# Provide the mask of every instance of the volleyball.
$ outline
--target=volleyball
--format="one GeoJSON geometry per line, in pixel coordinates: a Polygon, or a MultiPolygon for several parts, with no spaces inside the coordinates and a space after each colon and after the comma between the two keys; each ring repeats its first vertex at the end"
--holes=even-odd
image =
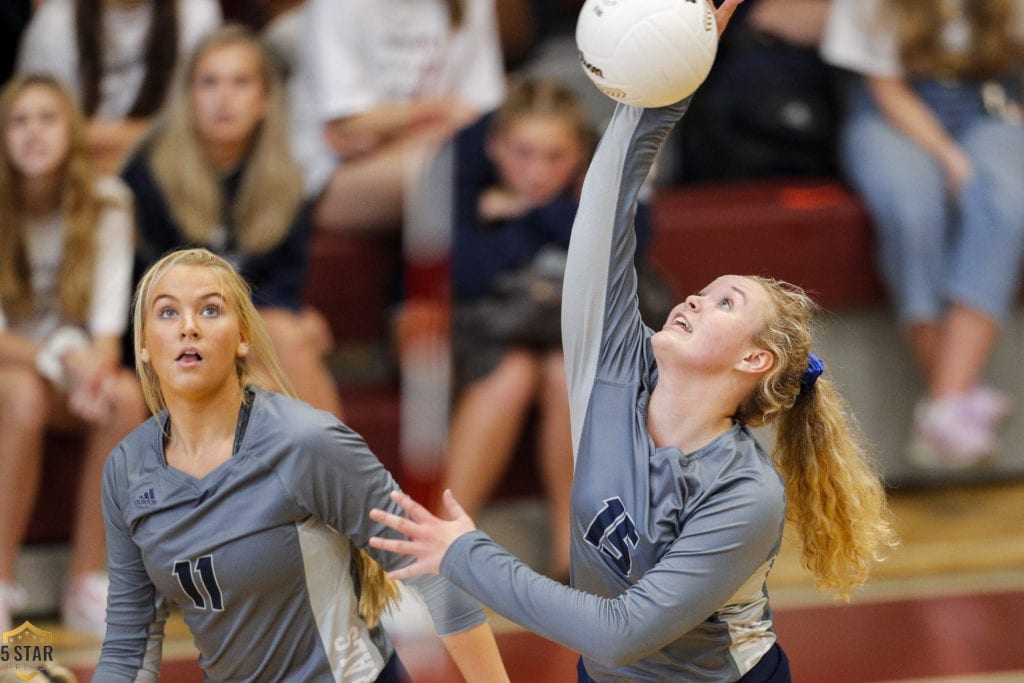
{"type": "Polygon", "coordinates": [[[659,107],[674,103],[692,94],[708,75],[717,51],[718,33],[714,13],[707,0],[586,0],[579,14],[576,29],[576,41],[581,65],[593,83],[606,95],[619,102],[642,107],[659,107]]]}

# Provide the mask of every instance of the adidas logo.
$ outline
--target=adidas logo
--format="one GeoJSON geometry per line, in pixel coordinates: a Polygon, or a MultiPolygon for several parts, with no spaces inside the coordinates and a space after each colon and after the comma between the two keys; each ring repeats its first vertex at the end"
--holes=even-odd
{"type": "Polygon", "coordinates": [[[135,506],[151,506],[157,503],[153,487],[149,489],[135,499],[135,506]]]}

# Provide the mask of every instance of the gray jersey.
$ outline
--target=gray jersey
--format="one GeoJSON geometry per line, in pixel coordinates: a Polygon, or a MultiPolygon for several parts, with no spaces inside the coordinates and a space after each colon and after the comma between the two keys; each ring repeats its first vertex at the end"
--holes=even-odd
{"type": "Polygon", "coordinates": [[[646,428],[646,411],[658,375],[650,343],[652,331],[642,323],[637,307],[633,228],[636,198],[658,148],[687,107],[687,102],[658,110],[618,106],[589,169],[572,237],[564,287],[562,326],[571,404],[572,431],[576,464],[572,495],[572,589],[533,573],[477,531],[459,538],[444,557],[443,573],[486,604],[528,628],[582,653],[589,675],[597,681],[735,681],[751,668],[774,643],[765,580],[780,545],[785,512],[784,487],[770,460],[746,428],[738,424],[696,452],[684,453],[672,446],[656,448],[646,428]]]}
{"type": "MultiPolygon", "coordinates": [[[[200,480],[167,466],[163,453],[165,413],[147,421],[120,443],[106,462],[103,491],[111,581],[108,605],[108,626],[95,681],[157,680],[166,600],[180,606],[200,654],[199,663],[209,681],[373,682],[394,650],[381,628],[370,630],[358,614],[352,556],[371,536],[392,533],[367,517],[371,507],[400,512],[387,496],[398,486],[359,436],[329,414],[282,395],[256,390],[233,457],[200,480]]],[[[484,621],[479,604],[439,576],[414,581],[425,600],[440,634],[458,632],[484,621]]],[[[398,555],[369,551],[388,569],[405,563],[398,555]]]]}

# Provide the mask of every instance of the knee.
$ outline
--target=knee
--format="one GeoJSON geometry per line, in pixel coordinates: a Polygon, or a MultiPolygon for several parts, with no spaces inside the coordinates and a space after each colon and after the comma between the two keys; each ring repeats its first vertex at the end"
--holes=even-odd
{"type": "Polygon", "coordinates": [[[289,360],[303,359],[314,353],[313,335],[310,330],[311,325],[304,325],[299,317],[289,311],[276,309],[271,311],[263,311],[262,313],[269,337],[279,357],[285,362],[289,360]]]}
{"type": "Polygon", "coordinates": [[[148,417],[148,412],[141,386],[134,373],[127,371],[120,371],[115,379],[112,392],[114,422],[118,425],[119,430],[126,434],[137,426],[148,417]]]}
{"type": "Polygon", "coordinates": [[[4,424],[4,429],[15,429],[25,432],[42,432],[46,427],[49,410],[49,390],[46,381],[33,370],[26,368],[15,367],[3,369],[0,379],[0,423],[4,424]]]}
{"type": "Polygon", "coordinates": [[[526,397],[535,395],[541,384],[541,363],[537,356],[529,351],[513,350],[506,353],[491,376],[498,383],[502,385],[502,389],[510,395],[526,397]]]}

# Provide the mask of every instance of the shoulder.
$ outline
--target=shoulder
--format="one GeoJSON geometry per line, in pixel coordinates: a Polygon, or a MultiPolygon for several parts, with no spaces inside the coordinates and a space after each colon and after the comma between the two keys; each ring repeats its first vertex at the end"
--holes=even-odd
{"type": "MultiPolygon", "coordinates": [[[[46,0],[34,11],[24,34],[21,48],[22,60],[43,56],[35,52],[41,50],[47,53],[47,57],[52,59],[58,53],[69,55],[76,55],[74,7],[71,0],[46,0]]],[[[35,69],[38,65],[31,61],[27,66],[35,69]]]]}
{"type": "Polygon", "coordinates": [[[107,479],[119,484],[126,482],[132,479],[137,472],[148,467],[149,456],[154,452],[154,444],[160,444],[161,432],[159,418],[152,416],[144,421],[121,440],[110,453],[105,464],[107,479]]]}
{"type": "Polygon", "coordinates": [[[785,488],[781,477],[769,456],[746,426],[736,425],[728,432],[687,459],[687,466],[701,478],[712,500],[727,501],[748,509],[753,509],[773,522],[782,519],[785,513],[785,488]]]}
{"type": "Polygon", "coordinates": [[[134,150],[126,162],[120,173],[121,178],[135,194],[158,191],[154,178],[150,160],[151,145],[145,142],[134,150]]]}
{"type": "Polygon", "coordinates": [[[262,429],[275,429],[281,438],[299,445],[310,445],[324,440],[328,430],[336,424],[340,424],[336,417],[324,411],[318,410],[303,401],[280,393],[254,388],[253,418],[257,419],[262,429]]]}

